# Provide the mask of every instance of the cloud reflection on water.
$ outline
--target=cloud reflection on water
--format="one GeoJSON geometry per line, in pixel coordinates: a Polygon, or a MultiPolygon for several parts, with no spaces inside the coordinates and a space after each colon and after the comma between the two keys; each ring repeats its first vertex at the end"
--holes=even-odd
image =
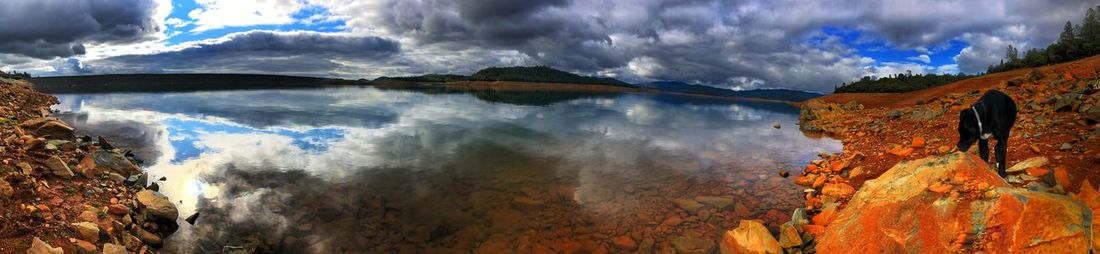
{"type": "MultiPolygon", "coordinates": [[[[167,176],[160,189],[172,199],[181,201],[181,215],[204,210],[198,227],[185,226],[169,240],[182,252],[205,252],[207,247],[244,242],[248,232],[265,231],[264,241],[286,244],[283,231],[298,232],[314,215],[302,215],[303,210],[337,223],[318,224],[300,241],[317,253],[355,246],[373,246],[390,235],[371,236],[364,245],[359,225],[377,226],[360,220],[395,209],[412,222],[444,220],[446,237],[431,247],[456,245],[466,225],[483,224],[486,219],[500,217],[499,194],[485,194],[485,190],[511,193],[530,185],[535,190],[522,190],[528,195],[551,193],[565,186],[580,210],[567,211],[582,216],[610,211],[625,214],[652,208],[641,202],[613,202],[624,184],[651,183],[658,192],[672,194],[681,191],[660,189],[663,181],[682,181],[685,196],[707,191],[695,189],[689,183],[720,181],[711,185],[741,186],[751,181],[778,180],[767,171],[807,162],[819,152],[840,150],[838,141],[805,138],[794,126],[797,111],[783,105],[711,103],[696,104],[638,95],[572,100],[543,107],[488,103],[464,94],[434,95],[363,88],[328,88],[324,89],[135,94],[62,95],[58,110],[67,111],[80,130],[112,137],[125,145],[153,146],[155,152],[141,154],[154,179],[167,176]],[[233,224],[219,229],[202,228],[204,218],[227,220],[233,224]],[[133,137],[116,136],[122,125],[144,133],[133,137]],[[380,210],[358,210],[384,199],[388,205],[380,210]],[[770,126],[777,121],[785,126],[777,130],[770,126]],[[493,202],[471,203],[479,197],[493,202]],[[743,177],[749,169],[756,178],[743,177]]],[[[797,197],[797,187],[782,187],[787,196],[797,197]]],[[[418,228],[399,235],[414,235],[418,228]]]]}

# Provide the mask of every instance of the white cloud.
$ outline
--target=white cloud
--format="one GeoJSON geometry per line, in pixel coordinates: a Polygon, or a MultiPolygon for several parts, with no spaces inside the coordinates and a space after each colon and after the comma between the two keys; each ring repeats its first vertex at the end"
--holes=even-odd
{"type": "Polygon", "coordinates": [[[201,7],[189,12],[188,16],[194,20],[195,27],[191,32],[200,32],[227,27],[241,27],[259,25],[278,25],[295,23],[293,14],[299,11],[304,5],[299,0],[196,0],[201,7]]]}
{"type": "Polygon", "coordinates": [[[930,57],[926,54],[923,54],[918,56],[908,57],[907,60],[908,60],[916,62],[930,63],[931,61],[930,57]]]}

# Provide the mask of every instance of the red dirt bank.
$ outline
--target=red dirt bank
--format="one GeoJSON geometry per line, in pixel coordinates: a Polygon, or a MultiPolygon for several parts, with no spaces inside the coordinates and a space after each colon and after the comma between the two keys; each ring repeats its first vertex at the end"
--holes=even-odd
{"type": "MultiPolygon", "coordinates": [[[[875,179],[902,161],[951,153],[958,137],[956,130],[959,112],[968,108],[988,89],[997,89],[1011,96],[1019,107],[1018,119],[1009,139],[1007,165],[1011,167],[1029,159],[1048,162],[1024,167],[1010,175],[1008,183],[1041,192],[1064,193],[1096,193],[1089,183],[1100,183],[1100,107],[1100,55],[1073,62],[1033,69],[1025,69],[983,76],[929,89],[899,94],[835,94],[801,104],[801,128],[809,133],[818,133],[842,140],[845,150],[840,154],[824,155],[801,172],[793,181],[814,190],[806,194],[806,209],[812,217],[812,224],[801,228],[803,232],[815,235],[825,231],[836,218],[838,212],[866,180],[875,179]]],[[[955,249],[980,250],[993,239],[960,239],[966,245],[955,249]]],[[[933,184],[927,191],[964,195],[945,184],[933,184]]],[[[1098,204],[1098,199],[1081,201],[1098,204]]],[[[934,219],[917,216],[916,220],[934,219]]]]}

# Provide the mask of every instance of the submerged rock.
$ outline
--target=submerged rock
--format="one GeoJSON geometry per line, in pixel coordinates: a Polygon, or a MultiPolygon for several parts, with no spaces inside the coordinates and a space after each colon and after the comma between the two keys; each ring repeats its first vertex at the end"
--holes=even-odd
{"type": "Polygon", "coordinates": [[[1092,213],[1086,206],[1065,196],[1013,188],[989,169],[989,165],[976,156],[963,153],[952,154],[899,163],[876,179],[867,181],[816,240],[818,253],[841,253],[853,250],[869,253],[923,253],[978,252],[1004,253],[1019,252],[1052,253],[1088,253],[1092,213]],[[986,186],[987,191],[959,188],[963,193],[951,195],[929,191],[928,187],[945,181],[966,186],[986,186]]]}
{"type": "Polygon", "coordinates": [[[677,252],[683,254],[709,254],[713,252],[715,248],[715,244],[713,241],[705,239],[690,237],[677,237],[672,243],[677,252]]]}
{"type": "Polygon", "coordinates": [[[771,234],[765,226],[758,221],[750,220],[741,220],[738,227],[725,233],[722,238],[720,245],[722,253],[738,254],[736,253],[755,254],[755,253],[778,254],[783,253],[779,243],[771,234]]]}
{"type": "Polygon", "coordinates": [[[675,205],[684,210],[690,213],[695,213],[699,211],[704,205],[694,200],[690,199],[685,199],[680,198],[676,199],[671,200],[675,205]]]}

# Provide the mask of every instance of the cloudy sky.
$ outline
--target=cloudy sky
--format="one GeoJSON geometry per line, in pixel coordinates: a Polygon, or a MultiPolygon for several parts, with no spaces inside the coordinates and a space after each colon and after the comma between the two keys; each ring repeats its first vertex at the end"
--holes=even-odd
{"type": "Polygon", "coordinates": [[[999,61],[1009,43],[1021,48],[1043,47],[1056,39],[1066,21],[1080,21],[1086,9],[1100,4],[1093,0],[960,0],[808,1],[784,0],[242,0],[0,0],[0,69],[26,71],[42,76],[114,73],[265,73],[352,78],[438,73],[467,74],[489,66],[546,65],[583,74],[613,76],[627,81],[678,80],[736,89],[785,88],[829,92],[834,85],[869,75],[881,76],[908,71],[916,73],[976,73],[999,61]]]}

